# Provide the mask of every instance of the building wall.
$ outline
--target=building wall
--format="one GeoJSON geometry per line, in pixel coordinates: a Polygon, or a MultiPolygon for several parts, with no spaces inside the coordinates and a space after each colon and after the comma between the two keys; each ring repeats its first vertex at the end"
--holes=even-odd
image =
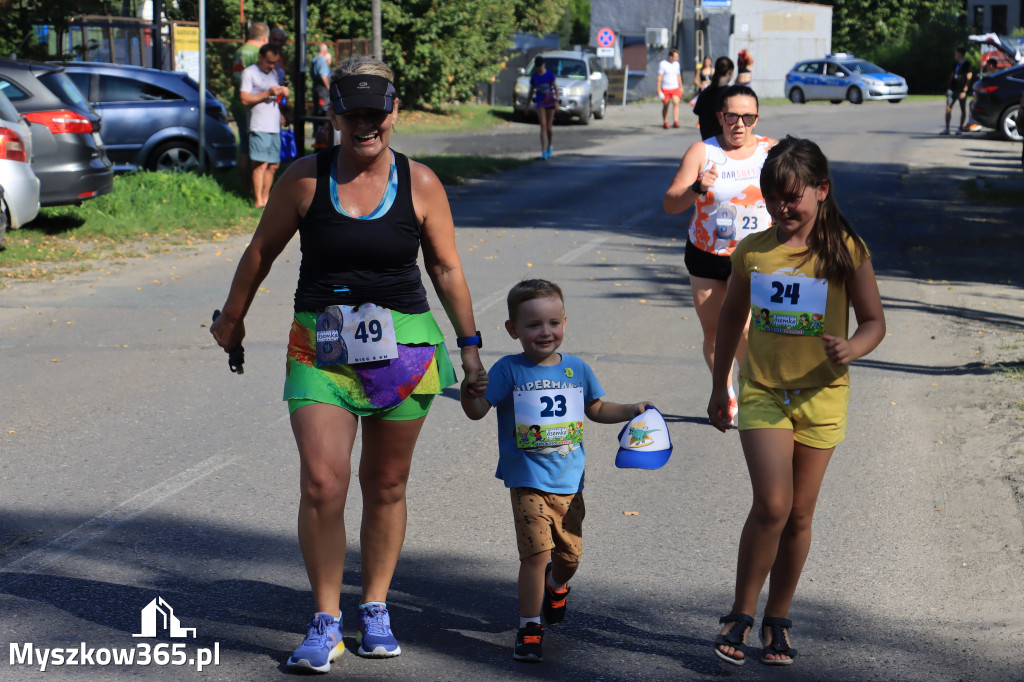
{"type": "Polygon", "coordinates": [[[828,6],[770,0],[733,0],[734,31],[730,38],[729,55],[735,60],[740,49],[746,49],[753,59],[752,85],[760,97],[784,97],[785,74],[797,61],[824,56],[831,51],[831,34],[832,8],[828,6]]]}
{"type": "Polygon", "coordinates": [[[968,25],[982,33],[993,32],[1008,35],[1015,29],[1024,25],[1024,0],[973,0],[968,3],[968,12],[967,17],[968,25]],[[1006,19],[1006,27],[995,26],[993,21],[995,14],[994,8],[998,6],[1004,8],[1006,19]]]}

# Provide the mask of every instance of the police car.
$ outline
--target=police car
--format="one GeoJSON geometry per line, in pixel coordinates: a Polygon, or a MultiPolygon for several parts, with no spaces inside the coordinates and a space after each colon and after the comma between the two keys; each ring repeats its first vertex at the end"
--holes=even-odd
{"type": "Polygon", "coordinates": [[[896,104],[908,95],[908,87],[905,79],[865,60],[856,58],[852,53],[832,53],[823,58],[798,62],[787,74],[785,80],[785,96],[795,104],[813,100],[827,100],[839,105],[844,99],[858,105],[865,100],[888,100],[896,104]]]}

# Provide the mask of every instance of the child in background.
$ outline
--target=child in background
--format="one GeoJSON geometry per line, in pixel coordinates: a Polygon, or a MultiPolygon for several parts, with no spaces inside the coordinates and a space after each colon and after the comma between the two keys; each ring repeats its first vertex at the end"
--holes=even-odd
{"type": "Polygon", "coordinates": [[[544,631],[540,613],[550,626],[563,621],[570,580],[578,568],[582,552],[582,524],[585,513],[583,494],[585,455],[582,440],[584,415],[597,423],[623,423],[644,412],[652,403],[619,404],[602,401],[603,390],[588,365],[578,358],[558,353],[566,323],[563,292],[555,283],[536,279],[520,282],[511,289],[507,298],[509,318],[504,325],[510,336],[520,342],[524,352],[499,358],[488,374],[481,372],[473,386],[462,383],[461,402],[466,415],[475,420],[483,418],[493,405],[497,407],[499,459],[496,475],[510,490],[520,561],[518,587],[521,617],[512,658],[540,663],[544,631]],[[487,393],[482,397],[471,397],[469,389],[487,393]]]}
{"type": "Polygon", "coordinates": [[[715,655],[734,665],[744,665],[745,656],[741,648],[753,624],[759,593],[770,572],[768,598],[761,627],[761,662],[768,665],[792,665],[798,651],[790,646],[788,614],[810,545],[812,518],[824,473],[836,446],[845,438],[849,392],[849,363],[874,350],[886,333],[880,296],[868,249],[839,211],[826,158],[814,142],[787,137],[769,151],[761,172],[761,191],[773,220],[772,228],[743,239],[731,255],[733,269],[719,319],[712,394],[707,408],[711,423],[723,433],[730,428],[727,382],[733,356],[751,308],[769,311],[766,324],[750,328],[747,355],[740,372],[738,430],[753,489],[753,503],[740,537],[734,604],[730,613],[719,620],[725,627],[715,641],[715,655]],[[852,303],[857,322],[857,330],[849,337],[848,309],[852,303]],[[813,315],[817,324],[800,328],[799,319],[804,314],[813,315]]]}

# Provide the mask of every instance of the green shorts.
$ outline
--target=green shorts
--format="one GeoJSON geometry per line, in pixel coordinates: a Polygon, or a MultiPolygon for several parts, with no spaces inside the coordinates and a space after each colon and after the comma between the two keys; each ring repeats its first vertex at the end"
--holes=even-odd
{"type": "Polygon", "coordinates": [[[738,427],[739,431],[765,428],[788,429],[793,431],[795,441],[807,446],[822,449],[834,448],[845,439],[849,398],[849,385],[796,389],[771,388],[742,377],[740,381],[738,427]]]}
{"type": "Polygon", "coordinates": [[[456,376],[440,331],[431,313],[405,314],[392,311],[400,355],[407,345],[420,347],[413,349],[410,362],[395,361],[388,370],[372,379],[361,373],[357,366],[343,365],[320,367],[316,366],[315,336],[316,314],[311,312],[296,312],[290,334],[283,399],[288,402],[290,413],[305,405],[316,403],[332,404],[360,416],[370,416],[388,420],[414,420],[427,415],[434,397],[446,387],[456,383],[456,376]]]}
{"type": "MultiPolygon", "coordinates": [[[[428,415],[435,394],[412,394],[397,406],[389,410],[375,414],[373,417],[385,420],[402,421],[419,419],[428,415]]],[[[305,405],[321,403],[321,401],[306,399],[288,399],[289,415],[305,405]]]]}

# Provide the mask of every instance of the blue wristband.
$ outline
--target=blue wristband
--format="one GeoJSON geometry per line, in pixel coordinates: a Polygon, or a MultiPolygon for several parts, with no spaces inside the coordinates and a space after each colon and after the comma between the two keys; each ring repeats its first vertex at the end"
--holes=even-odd
{"type": "Polygon", "coordinates": [[[463,348],[469,346],[476,346],[482,349],[482,338],[480,332],[477,330],[476,335],[461,337],[457,337],[456,343],[459,348],[463,348]]]}

